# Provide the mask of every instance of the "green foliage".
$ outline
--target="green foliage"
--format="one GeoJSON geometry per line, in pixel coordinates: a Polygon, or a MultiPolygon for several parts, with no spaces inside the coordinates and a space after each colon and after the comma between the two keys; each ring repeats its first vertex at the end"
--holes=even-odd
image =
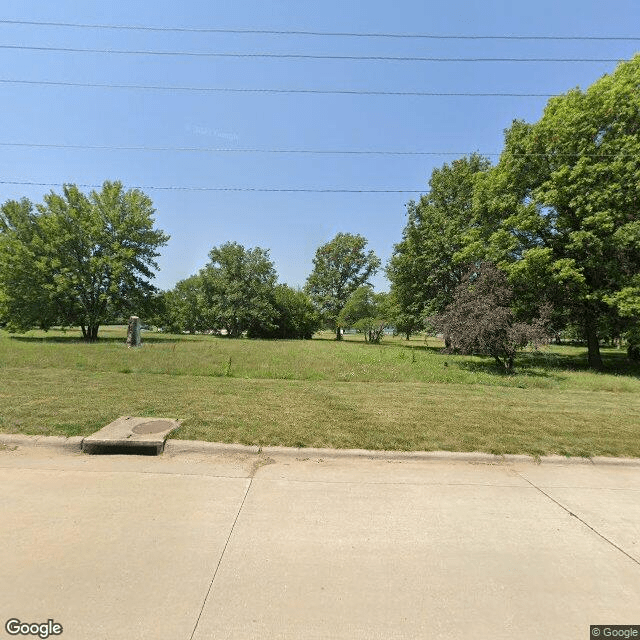
{"type": "Polygon", "coordinates": [[[260,248],[246,249],[236,242],[230,242],[214,248],[209,252],[210,261],[199,274],[202,285],[202,303],[210,329],[225,329],[230,337],[239,337],[252,327],[260,326],[267,330],[275,328],[276,311],[272,303],[272,294],[277,278],[273,262],[269,259],[269,251],[260,248]]]}
{"type": "Polygon", "coordinates": [[[336,329],[336,338],[340,337],[338,316],[353,292],[361,286],[368,284],[369,278],[376,273],[380,265],[380,261],[373,251],[365,251],[367,241],[363,236],[346,233],[338,233],[334,239],[318,248],[313,261],[314,268],[307,281],[305,288],[326,323],[336,329]]]}
{"type": "Polygon", "coordinates": [[[464,266],[454,260],[455,254],[462,249],[464,233],[471,228],[474,187],[477,175],[487,171],[490,165],[488,160],[477,154],[462,158],[433,171],[429,184],[431,190],[417,202],[411,201],[407,206],[408,217],[401,242],[395,245],[393,254],[386,269],[387,275],[392,284],[391,290],[397,305],[397,326],[399,331],[408,335],[423,328],[425,316],[440,313],[451,302],[455,288],[462,278],[464,266]]]}
{"type": "Polygon", "coordinates": [[[284,283],[275,287],[272,293],[271,303],[276,312],[268,326],[258,323],[249,329],[249,337],[256,338],[301,339],[311,339],[313,335],[321,326],[321,320],[319,314],[307,294],[302,291],[293,289],[284,283]]]}
{"type": "Polygon", "coordinates": [[[506,134],[504,151],[497,166],[478,180],[476,192],[476,227],[467,234],[466,245],[458,255],[459,259],[487,259],[495,261],[508,273],[517,295],[521,313],[526,314],[543,297],[562,313],[555,318],[557,324],[569,321],[580,322],[587,338],[590,366],[599,368],[602,364],[599,352],[599,332],[625,314],[638,316],[638,274],[640,270],[640,221],[637,216],[640,188],[640,54],[621,64],[613,74],[604,76],[585,91],[576,89],[550,100],[541,119],[533,125],[516,120],[506,134]]]}
{"type": "Polygon", "coordinates": [[[157,248],[166,244],[169,237],[153,227],[153,209],[151,200],[138,189],[125,191],[121,183],[106,181],[101,190],[85,195],[74,185],[64,185],[62,194],[49,193],[36,208],[27,200],[5,202],[0,211],[0,317],[4,317],[10,330],[21,332],[36,326],[45,329],[55,324],[66,326],[80,326],[87,341],[97,339],[99,326],[110,319],[131,314],[142,315],[149,310],[156,289],[149,282],[157,268],[157,248]]]}
{"type": "Polygon", "coordinates": [[[184,331],[192,333],[199,331],[204,331],[211,328],[211,322],[204,303],[203,294],[203,279],[199,273],[178,282],[172,290],[163,293],[162,300],[162,309],[158,323],[165,331],[177,333],[184,331]]]}
{"type": "Polygon", "coordinates": [[[338,316],[338,325],[353,328],[362,332],[365,337],[365,341],[377,344],[381,341],[385,329],[391,324],[392,310],[388,293],[375,294],[370,286],[361,286],[352,294],[338,316]]]}

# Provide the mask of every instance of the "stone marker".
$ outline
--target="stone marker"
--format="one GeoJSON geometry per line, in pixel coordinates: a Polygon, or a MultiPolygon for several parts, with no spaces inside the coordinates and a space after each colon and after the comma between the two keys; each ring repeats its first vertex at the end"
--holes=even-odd
{"type": "Polygon", "coordinates": [[[140,331],[140,322],[139,317],[135,316],[131,316],[129,320],[128,328],[127,339],[126,343],[128,347],[135,347],[140,346],[141,342],[140,331]]]}
{"type": "Polygon", "coordinates": [[[177,429],[180,425],[179,420],[153,417],[137,417],[125,416],[117,419],[83,440],[82,447],[83,451],[89,453],[145,453],[158,454],[163,451],[165,441],[171,431],[177,429]]]}

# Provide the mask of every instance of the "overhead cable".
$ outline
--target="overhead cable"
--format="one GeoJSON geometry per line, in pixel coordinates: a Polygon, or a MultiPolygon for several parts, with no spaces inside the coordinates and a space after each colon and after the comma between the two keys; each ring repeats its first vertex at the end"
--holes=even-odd
{"type": "MultiPolygon", "coordinates": [[[[162,152],[207,153],[230,153],[283,154],[336,155],[428,156],[467,156],[475,153],[482,156],[500,156],[503,152],[463,151],[392,150],[388,149],[320,149],[221,147],[150,146],[138,145],[106,145],[12,142],[0,141],[0,147],[82,150],[162,152]]],[[[614,158],[636,156],[631,153],[608,154],[604,153],[511,153],[510,157],[548,157],[549,155],[565,157],[583,157],[614,158]]]]}
{"type": "Polygon", "coordinates": [[[541,93],[493,92],[444,92],[410,91],[363,90],[353,89],[305,89],[213,87],[129,84],[32,80],[0,78],[0,84],[9,84],[72,87],[163,91],[191,92],[230,93],[296,94],[329,94],[352,95],[405,96],[438,97],[536,97],[549,98],[558,94],[541,93]]]}
{"type": "Polygon", "coordinates": [[[317,36],[379,38],[453,40],[488,40],[569,41],[639,41],[640,37],[636,36],[606,35],[604,36],[588,35],[489,35],[416,33],[382,32],[365,32],[300,30],[232,28],[214,27],[178,27],[120,24],[103,24],[51,21],[44,21],[0,19],[0,24],[32,26],[57,27],[103,30],[119,30],[165,32],[210,33],[224,34],[317,36]]]}
{"type": "Polygon", "coordinates": [[[363,55],[329,54],[273,53],[269,52],[246,53],[226,52],[149,50],[86,48],[0,44],[0,49],[9,50],[24,50],[42,52],[82,53],[99,54],[182,57],[201,57],[224,58],[253,59],[259,58],[274,59],[304,59],[329,60],[376,61],[409,62],[456,63],[610,63],[619,62],[626,58],[552,58],[522,57],[518,58],[508,57],[448,57],[363,55]]]}
{"type": "MultiPolygon", "coordinates": [[[[216,192],[261,192],[284,193],[422,193],[425,189],[357,189],[335,188],[280,188],[258,187],[208,187],[172,185],[168,186],[146,185],[133,185],[128,188],[144,190],[177,191],[216,192]]],[[[0,180],[0,184],[8,185],[58,187],[71,183],[49,182],[23,181],[0,180]]],[[[82,188],[102,188],[101,184],[82,184],[72,183],[82,188]]]]}

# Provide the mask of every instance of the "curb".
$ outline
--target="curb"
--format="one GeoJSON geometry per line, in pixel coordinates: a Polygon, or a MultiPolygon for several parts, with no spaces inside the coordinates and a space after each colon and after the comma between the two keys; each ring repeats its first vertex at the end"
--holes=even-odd
{"type": "Polygon", "coordinates": [[[621,458],[598,456],[592,458],[570,457],[555,455],[537,457],[521,454],[512,454],[500,455],[478,452],[418,451],[387,451],[355,449],[307,448],[272,446],[261,447],[254,445],[246,445],[170,439],[165,442],[165,454],[176,455],[183,453],[199,453],[213,455],[236,454],[304,458],[319,457],[329,459],[369,459],[392,460],[415,460],[498,464],[517,463],[555,465],[571,465],[640,467],[640,458],[621,458]]]}
{"type": "MultiPolygon", "coordinates": [[[[591,458],[569,457],[553,455],[536,458],[532,456],[520,454],[512,454],[500,455],[478,452],[418,451],[386,451],[354,449],[308,448],[248,445],[186,440],[168,439],[165,444],[164,453],[170,456],[193,453],[209,455],[241,454],[246,455],[259,455],[296,458],[357,459],[400,460],[459,462],[491,464],[525,463],[530,464],[640,467],[640,458],[621,458],[598,456],[591,458]]],[[[0,433],[0,446],[13,447],[45,447],[81,453],[84,437],[36,436],[0,433]]]]}
{"type": "Polygon", "coordinates": [[[56,448],[76,452],[81,452],[82,443],[85,437],[80,436],[69,437],[57,436],[34,436],[18,434],[0,434],[0,445],[11,447],[41,447],[56,448]]]}

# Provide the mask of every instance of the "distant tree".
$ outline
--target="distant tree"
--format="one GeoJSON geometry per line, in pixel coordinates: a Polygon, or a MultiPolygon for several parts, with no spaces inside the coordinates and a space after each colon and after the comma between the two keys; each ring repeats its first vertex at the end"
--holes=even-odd
{"type": "Polygon", "coordinates": [[[465,233],[473,224],[472,212],[475,181],[478,175],[488,170],[491,162],[476,153],[452,162],[434,170],[429,181],[430,191],[417,202],[411,201],[407,204],[407,221],[401,242],[395,245],[393,254],[386,268],[387,276],[391,282],[391,291],[396,301],[399,332],[409,335],[422,329],[425,316],[441,313],[452,300],[454,290],[461,280],[464,272],[464,265],[456,262],[455,257],[463,245],[465,233]]]}
{"type": "Polygon", "coordinates": [[[380,261],[373,251],[364,251],[368,241],[362,236],[346,233],[338,233],[334,239],[318,248],[313,261],[314,268],[307,281],[305,288],[326,322],[336,331],[336,340],[342,339],[338,316],[352,293],[362,285],[368,284],[370,276],[375,274],[380,265],[380,261]]]}
{"type": "Polygon", "coordinates": [[[261,322],[251,326],[248,331],[250,337],[284,339],[311,339],[313,335],[321,326],[321,317],[306,293],[293,289],[284,283],[275,287],[272,293],[271,304],[276,312],[266,327],[261,322]]]}
{"type": "Polygon", "coordinates": [[[616,325],[613,321],[628,301],[640,296],[640,224],[638,204],[640,200],[640,89],[640,54],[631,60],[620,64],[614,73],[601,78],[585,91],[574,89],[549,101],[540,120],[533,124],[515,120],[505,135],[505,146],[498,165],[477,181],[476,188],[476,227],[470,230],[460,258],[470,260],[491,260],[507,273],[516,292],[520,311],[532,310],[542,295],[549,300],[567,323],[579,323],[587,340],[589,367],[602,367],[599,345],[603,330],[616,325]]]}
{"type": "Polygon", "coordinates": [[[366,341],[372,343],[379,343],[383,337],[385,329],[390,326],[392,314],[390,304],[389,293],[375,293],[370,286],[361,286],[352,294],[339,314],[338,321],[341,326],[357,329],[363,333],[366,341]]]}
{"type": "Polygon", "coordinates": [[[446,307],[443,313],[430,317],[427,322],[434,330],[442,334],[449,345],[446,351],[467,354],[489,355],[493,357],[498,365],[509,373],[513,370],[514,359],[518,350],[530,344],[536,346],[548,340],[548,325],[550,314],[549,308],[541,308],[539,319],[529,324],[515,321],[511,306],[513,299],[513,293],[505,275],[490,263],[480,263],[467,272],[455,290],[452,303],[446,307]]]}
{"type": "Polygon", "coordinates": [[[164,330],[176,333],[187,331],[191,333],[212,329],[212,320],[204,305],[203,286],[203,280],[200,274],[196,274],[178,282],[172,290],[164,292],[162,299],[163,310],[158,323],[164,330]]]}
{"type": "Polygon", "coordinates": [[[81,327],[84,338],[89,341],[97,340],[100,325],[114,318],[132,314],[143,315],[150,307],[156,288],[149,281],[155,276],[157,249],[167,243],[169,236],[154,228],[154,211],[151,200],[138,189],[125,190],[120,182],[106,181],[101,190],[84,195],[74,184],[65,185],[61,195],[52,192],[45,196],[44,203],[35,207],[26,199],[6,202],[0,209],[0,317],[4,318],[10,331],[24,331],[36,326],[46,330],[55,324],[81,327]]]}
{"type": "Polygon", "coordinates": [[[269,251],[257,247],[248,250],[236,242],[229,242],[218,247],[214,247],[209,253],[210,262],[200,272],[203,306],[213,329],[225,329],[230,337],[239,337],[253,326],[261,326],[266,329],[275,328],[276,311],[272,303],[272,296],[277,278],[273,262],[269,259],[269,251]]]}

